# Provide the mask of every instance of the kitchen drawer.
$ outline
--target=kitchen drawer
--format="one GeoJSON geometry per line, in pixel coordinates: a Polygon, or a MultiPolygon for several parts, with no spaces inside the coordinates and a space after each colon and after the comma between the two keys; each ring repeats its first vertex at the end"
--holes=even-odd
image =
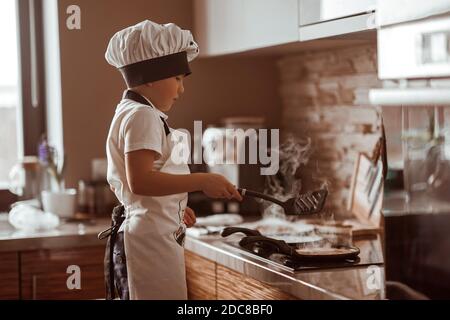
{"type": "Polygon", "coordinates": [[[21,279],[22,299],[52,300],[79,299],[100,299],[105,297],[105,291],[103,267],[104,252],[105,248],[101,247],[91,247],[72,249],[44,250],[25,252],[21,253],[21,279]],[[81,289],[69,289],[67,283],[68,279],[73,273],[67,273],[69,266],[78,266],[80,270],[81,289]]]}
{"type": "Polygon", "coordinates": [[[0,300],[16,300],[20,298],[19,287],[19,257],[18,253],[15,252],[11,253],[0,253],[0,300]]]}

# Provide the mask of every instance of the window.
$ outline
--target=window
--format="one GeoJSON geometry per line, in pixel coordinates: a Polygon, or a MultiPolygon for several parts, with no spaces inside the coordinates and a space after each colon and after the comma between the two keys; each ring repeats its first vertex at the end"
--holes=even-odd
{"type": "Polygon", "coordinates": [[[0,0],[0,37],[1,41],[0,58],[0,211],[8,210],[10,204],[17,199],[7,191],[9,187],[8,178],[9,172],[14,164],[22,157],[37,154],[37,147],[40,137],[45,131],[45,113],[44,106],[45,98],[44,55],[42,11],[43,0],[0,0]]]}
{"type": "Polygon", "coordinates": [[[7,189],[8,175],[10,169],[17,161],[22,150],[19,134],[21,127],[19,101],[19,75],[18,52],[17,11],[15,0],[2,0],[0,3],[0,39],[2,39],[2,50],[0,50],[0,117],[1,121],[0,130],[0,189],[7,189]]]}

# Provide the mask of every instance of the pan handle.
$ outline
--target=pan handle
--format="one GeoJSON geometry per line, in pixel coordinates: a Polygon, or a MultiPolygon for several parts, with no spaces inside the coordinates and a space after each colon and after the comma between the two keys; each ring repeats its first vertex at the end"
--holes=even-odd
{"type": "Polygon", "coordinates": [[[283,207],[285,203],[271,196],[258,192],[251,190],[244,189],[242,188],[238,188],[238,192],[243,196],[250,196],[256,198],[264,199],[264,200],[272,202],[279,205],[283,207]]]}
{"type": "Polygon", "coordinates": [[[295,254],[295,250],[289,245],[284,241],[270,238],[263,236],[248,236],[244,238],[238,243],[243,247],[245,247],[252,244],[256,242],[262,242],[273,245],[273,246],[277,248],[279,254],[280,253],[288,255],[292,255],[295,254]]]}
{"type": "Polygon", "coordinates": [[[259,231],[246,228],[238,227],[227,227],[223,229],[222,234],[221,232],[222,237],[226,237],[231,235],[232,234],[240,232],[245,234],[247,236],[261,236],[261,234],[259,231]]]}

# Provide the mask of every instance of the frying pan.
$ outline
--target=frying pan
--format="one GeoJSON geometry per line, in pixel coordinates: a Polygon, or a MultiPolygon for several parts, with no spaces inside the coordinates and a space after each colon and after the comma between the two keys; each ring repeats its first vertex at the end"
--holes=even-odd
{"type": "Polygon", "coordinates": [[[315,253],[314,248],[308,253],[302,249],[298,248],[297,244],[289,244],[285,241],[263,236],[256,230],[245,229],[245,228],[230,227],[223,229],[222,236],[225,237],[237,232],[243,232],[246,236],[240,240],[239,245],[242,247],[249,249],[254,246],[262,244],[268,246],[273,250],[278,253],[287,255],[298,261],[309,262],[326,262],[333,261],[356,260],[360,252],[359,248],[352,246],[342,246],[336,245],[332,246],[328,252],[319,253],[320,247],[315,253]]]}

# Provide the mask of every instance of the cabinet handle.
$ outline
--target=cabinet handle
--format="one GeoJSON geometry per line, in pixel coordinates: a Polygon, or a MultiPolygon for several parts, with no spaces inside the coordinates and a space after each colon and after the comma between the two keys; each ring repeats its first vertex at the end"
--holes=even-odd
{"type": "Polygon", "coordinates": [[[38,277],[37,275],[33,275],[32,278],[32,300],[37,300],[37,283],[38,277]]]}

